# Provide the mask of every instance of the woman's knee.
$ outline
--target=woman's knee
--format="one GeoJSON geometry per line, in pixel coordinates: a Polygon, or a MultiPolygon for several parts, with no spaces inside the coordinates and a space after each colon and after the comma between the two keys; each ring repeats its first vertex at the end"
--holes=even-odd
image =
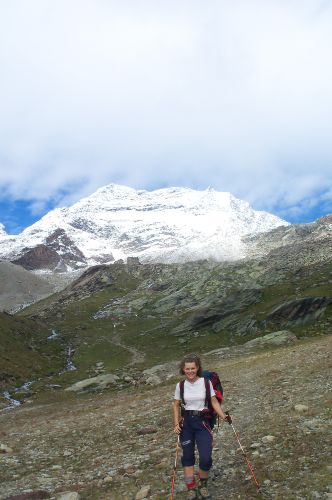
{"type": "Polygon", "coordinates": [[[184,467],[189,466],[193,466],[195,463],[195,447],[194,443],[192,439],[185,439],[181,441],[182,449],[182,456],[181,460],[183,468],[184,467]]]}
{"type": "Polygon", "coordinates": [[[200,456],[199,462],[199,466],[201,470],[205,471],[209,471],[211,469],[212,465],[212,456],[210,455],[202,455],[204,456],[200,456]]]}

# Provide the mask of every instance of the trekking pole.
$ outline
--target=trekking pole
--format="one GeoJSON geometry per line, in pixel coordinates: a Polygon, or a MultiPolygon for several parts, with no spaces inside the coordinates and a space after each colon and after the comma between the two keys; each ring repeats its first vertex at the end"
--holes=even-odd
{"type": "Polygon", "coordinates": [[[175,460],[173,470],[172,480],[171,491],[170,500],[173,500],[174,496],[174,491],[176,476],[176,472],[178,457],[180,446],[180,435],[178,435],[176,449],[175,460]]]}
{"type": "Polygon", "coordinates": [[[232,428],[238,442],[243,455],[246,461],[248,467],[250,471],[258,489],[260,488],[260,485],[254,473],[253,469],[247,456],[241,444],[237,431],[236,431],[232,422],[232,419],[228,411],[224,412],[227,416],[227,420],[229,424],[232,428]]]}

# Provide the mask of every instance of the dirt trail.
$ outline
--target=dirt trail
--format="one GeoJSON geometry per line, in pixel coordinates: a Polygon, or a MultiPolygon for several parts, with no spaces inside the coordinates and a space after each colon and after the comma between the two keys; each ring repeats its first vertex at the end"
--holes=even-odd
{"type": "Polygon", "coordinates": [[[113,339],[109,342],[124,349],[129,351],[131,353],[132,357],[131,361],[125,366],[127,367],[132,366],[143,362],[145,358],[145,354],[141,352],[135,348],[127,345],[125,344],[121,341],[121,336],[118,332],[111,338],[113,339]]]}
{"type": "MultiPolygon", "coordinates": [[[[169,384],[151,388],[144,386],[131,392],[79,395],[65,401],[60,393],[56,402],[47,405],[27,404],[9,413],[0,415],[1,442],[11,448],[13,452],[0,454],[1,467],[0,496],[3,499],[30,489],[48,491],[51,498],[56,498],[61,490],[79,491],[81,500],[133,500],[142,486],[150,486],[150,500],[169,500],[170,478],[174,460],[176,438],[172,431],[171,404],[176,376],[169,384]]],[[[211,474],[210,487],[213,500],[227,500],[264,498],[279,500],[328,499],[331,478],[330,443],[328,439],[330,398],[329,384],[331,336],[300,341],[291,346],[253,353],[226,360],[211,357],[205,362],[206,368],[217,370],[222,377],[225,393],[224,409],[229,409],[256,474],[263,486],[258,493],[230,427],[225,422],[215,437],[214,464],[211,474]]],[[[181,468],[176,483],[176,500],[185,499],[181,468]]]]}

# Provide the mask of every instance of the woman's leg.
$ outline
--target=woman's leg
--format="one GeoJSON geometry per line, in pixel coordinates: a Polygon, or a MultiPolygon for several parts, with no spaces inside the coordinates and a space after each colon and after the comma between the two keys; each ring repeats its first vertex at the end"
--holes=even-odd
{"type": "Polygon", "coordinates": [[[212,465],[212,457],[213,437],[212,432],[208,425],[203,421],[201,421],[200,427],[199,431],[196,431],[196,441],[199,454],[199,461],[200,473],[200,477],[208,477],[209,471],[212,465]]]}
{"type": "Polygon", "coordinates": [[[194,475],[195,453],[195,435],[193,430],[190,424],[190,419],[186,420],[183,426],[180,437],[182,449],[182,457],[181,459],[183,467],[184,473],[184,479],[188,490],[192,490],[196,488],[196,484],[194,475]]]}
{"type": "Polygon", "coordinates": [[[202,422],[201,429],[199,432],[196,432],[196,440],[197,446],[199,453],[199,485],[198,489],[201,498],[209,498],[207,483],[209,475],[209,471],[212,465],[212,456],[213,436],[211,431],[208,425],[204,422],[202,422]]]}

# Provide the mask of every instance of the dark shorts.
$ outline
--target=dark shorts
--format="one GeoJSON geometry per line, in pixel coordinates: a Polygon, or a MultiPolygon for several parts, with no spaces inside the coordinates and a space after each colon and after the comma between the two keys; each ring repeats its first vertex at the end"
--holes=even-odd
{"type": "Polygon", "coordinates": [[[199,416],[192,416],[186,415],[184,419],[183,427],[180,435],[180,439],[182,447],[182,466],[193,466],[195,463],[195,445],[197,445],[199,456],[199,466],[201,470],[208,471],[212,465],[212,452],[213,436],[208,424],[199,416]]]}

